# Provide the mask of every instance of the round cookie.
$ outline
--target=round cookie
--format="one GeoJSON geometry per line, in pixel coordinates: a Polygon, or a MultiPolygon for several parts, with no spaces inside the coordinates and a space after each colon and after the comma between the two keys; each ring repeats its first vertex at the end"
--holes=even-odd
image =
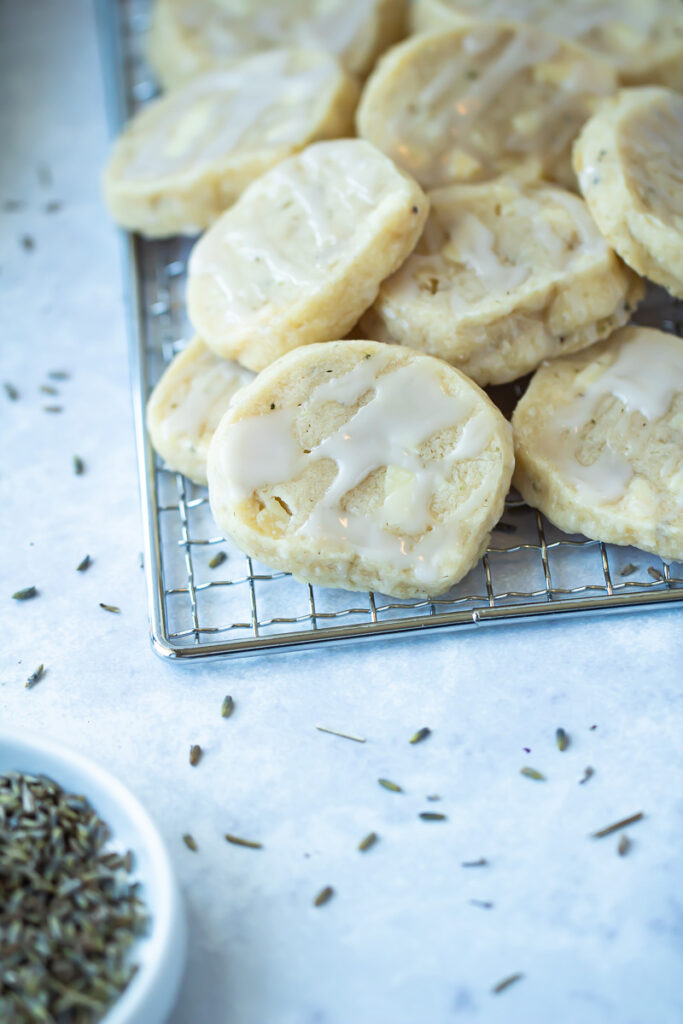
{"type": "Polygon", "coordinates": [[[259,371],[292,347],[342,338],[375,299],[381,281],[399,267],[417,241],[428,213],[428,201],[417,185],[378,150],[362,140],[339,140],[316,144],[278,165],[250,186],[234,206],[223,214],[195,246],[190,257],[187,298],[189,317],[196,330],[218,354],[259,371]]]}
{"type": "Polygon", "coordinates": [[[504,18],[536,25],[563,38],[574,40],[608,59],[618,70],[620,81],[624,84],[660,84],[683,90],[683,11],[680,0],[430,0],[415,0],[412,6],[412,26],[415,31],[428,32],[450,28],[476,18],[504,18]]]}
{"type": "Polygon", "coordinates": [[[582,193],[597,224],[609,243],[630,266],[640,273],[666,288],[675,296],[683,299],[683,96],[666,89],[650,87],[623,90],[606,104],[586,123],[574,146],[574,166],[582,193]]]}
{"type": "Polygon", "coordinates": [[[570,143],[593,110],[597,99],[611,94],[616,86],[616,74],[604,61],[582,48],[524,24],[477,21],[445,32],[414,36],[386,53],[366,84],[357,112],[358,134],[378,146],[426,188],[447,184],[484,181],[509,172],[527,179],[546,178],[572,188],[576,186],[570,163],[570,143]]]}
{"type": "Polygon", "coordinates": [[[430,212],[424,232],[413,253],[393,276],[383,282],[375,303],[361,319],[361,330],[368,337],[410,346],[447,360],[481,385],[506,383],[532,371],[544,360],[587,347],[627,322],[644,293],[644,284],[610,250],[580,198],[555,186],[539,184],[522,185],[513,179],[499,179],[488,184],[448,186],[428,193],[430,212]]]}
{"type": "Polygon", "coordinates": [[[538,370],[513,415],[516,462],[514,483],[528,504],[541,510],[559,528],[598,540],[639,547],[668,559],[683,560],[683,339],[661,331],[628,326],[587,351],[551,362],[538,370]]]}
{"type": "Polygon", "coordinates": [[[284,3],[273,0],[155,0],[147,47],[148,58],[163,88],[170,88],[231,58],[268,49],[291,46],[324,50],[338,57],[351,74],[363,77],[368,74],[380,53],[404,35],[406,30],[407,0],[288,0],[284,3]]]}
{"type": "Polygon", "coordinates": [[[237,199],[244,189],[265,171],[317,139],[351,134],[359,87],[333,56],[321,51],[275,50],[234,61],[230,66],[204,73],[150,104],[134,117],[115,143],[104,176],[104,197],[114,218],[125,227],[153,237],[200,233],[237,199]]]}
{"type": "Polygon", "coordinates": [[[221,359],[208,349],[200,337],[195,337],[169,364],[150,396],[147,407],[147,427],[153,446],[170,468],[183,474],[197,484],[207,484],[206,461],[209,444],[215,430],[237,391],[252,380],[254,375],[236,363],[221,359]]]}
{"type": "Polygon", "coordinates": [[[216,522],[244,551],[268,565],[290,572],[305,582],[351,589],[370,589],[404,598],[440,595],[467,573],[485,549],[489,533],[501,514],[514,464],[510,426],[482,391],[466,377],[443,362],[405,348],[352,339],[297,349],[273,364],[239,394],[218,427],[208,453],[209,498],[216,522]]]}

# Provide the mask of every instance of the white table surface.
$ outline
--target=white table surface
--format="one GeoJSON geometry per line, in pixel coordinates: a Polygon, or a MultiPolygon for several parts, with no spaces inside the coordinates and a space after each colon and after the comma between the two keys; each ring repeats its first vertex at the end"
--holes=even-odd
{"type": "Polygon", "coordinates": [[[440,1024],[450,1021],[615,1024],[679,1024],[683,1016],[683,768],[682,624],[677,610],[463,632],[446,636],[180,667],[157,660],[148,644],[132,422],[116,235],[100,202],[98,177],[108,147],[92,12],[87,0],[6,0],[1,7],[0,201],[20,200],[22,209],[0,211],[2,376],[21,391],[16,403],[1,395],[3,641],[0,653],[0,722],[18,731],[30,727],[76,747],[116,773],[147,804],[169,844],[186,899],[190,926],[190,963],[172,1024],[440,1024]],[[642,809],[647,817],[627,831],[634,844],[626,857],[616,855],[617,836],[591,841],[589,832],[642,809]],[[55,399],[37,391],[54,368],[72,372],[55,399]],[[229,846],[221,836],[228,831],[263,841],[260,852],[229,846]],[[318,723],[366,736],[364,746],[317,732],[318,723]],[[311,899],[327,883],[337,890],[332,902],[316,910],[311,899]],[[34,601],[14,602],[9,594],[32,583],[41,591],[34,601]],[[490,992],[495,982],[516,971],[525,977],[497,996],[490,992]],[[557,725],[571,733],[571,748],[559,754],[553,737],[557,725]],[[40,661],[49,671],[32,691],[22,684],[40,661]],[[443,811],[449,821],[429,824],[416,817],[425,808],[443,811]],[[197,742],[206,750],[198,768],[188,766],[188,745],[197,742]],[[548,781],[532,782],[518,773],[524,763],[541,769],[548,781]],[[434,730],[427,742],[411,747],[409,735],[425,724],[434,730]],[[406,792],[394,795],[377,786],[379,775],[397,780],[406,792]],[[226,692],[236,700],[234,717],[222,721],[219,708],[226,692]],[[355,846],[372,829],[382,840],[364,855],[355,846]],[[192,831],[200,850],[192,854],[180,840],[192,831]],[[87,463],[83,477],[72,473],[75,452],[87,463]],[[94,559],[88,573],[74,572],[86,552],[94,559]],[[122,607],[120,617],[100,610],[100,600],[122,607]],[[461,861],[482,858],[489,866],[463,869],[461,861]],[[596,769],[587,785],[577,784],[587,764],[596,769]],[[42,411],[52,401],[64,404],[61,415],[42,411]],[[63,202],[61,211],[44,212],[51,199],[63,202]]]}

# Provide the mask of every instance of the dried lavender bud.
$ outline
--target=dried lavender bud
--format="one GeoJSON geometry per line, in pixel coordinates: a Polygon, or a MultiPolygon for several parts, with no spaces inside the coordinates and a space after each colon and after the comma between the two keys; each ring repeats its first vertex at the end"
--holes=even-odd
{"type": "Polygon", "coordinates": [[[110,830],[83,796],[69,793],[46,777],[10,772],[0,776],[0,819],[2,823],[0,847],[0,1020],[17,1024],[97,1024],[135,975],[136,967],[130,953],[135,941],[146,929],[146,913],[138,894],[138,886],[129,879],[132,856],[122,857],[107,847],[110,830]]]}
{"type": "Polygon", "coordinates": [[[318,893],[313,902],[315,907],[320,907],[327,903],[334,896],[334,890],[331,886],[327,886],[318,893]]]}
{"type": "Polygon", "coordinates": [[[534,768],[527,766],[522,767],[519,773],[528,778],[538,781],[545,781],[546,777],[540,772],[534,768]]]}
{"type": "Polygon", "coordinates": [[[260,842],[248,840],[231,834],[225,834],[225,839],[231,844],[254,849],[262,849],[262,845],[260,842]]]}
{"type": "Polygon", "coordinates": [[[31,688],[42,679],[46,671],[43,664],[41,663],[28,678],[25,684],[25,688],[31,688]]]}
{"type": "Polygon", "coordinates": [[[362,839],[358,845],[358,851],[364,852],[370,849],[378,841],[379,837],[375,832],[371,832],[362,839]]]}
{"type": "Polygon", "coordinates": [[[563,728],[558,728],[556,731],[556,741],[558,749],[562,752],[568,748],[570,744],[570,737],[563,728]]]}
{"type": "Polygon", "coordinates": [[[317,730],[328,734],[354,741],[360,743],[364,743],[367,741],[363,738],[350,734],[343,733],[329,728],[318,725],[315,726],[317,730]]]}
{"type": "Polygon", "coordinates": [[[636,822],[641,820],[644,816],[643,812],[639,812],[629,817],[616,822],[602,829],[591,834],[591,838],[601,838],[609,835],[636,822]]]}
{"type": "Polygon", "coordinates": [[[379,778],[378,783],[384,788],[392,792],[399,793],[403,792],[402,788],[397,784],[388,780],[383,778],[379,778]]]}
{"type": "Polygon", "coordinates": [[[631,841],[626,834],[622,834],[619,841],[617,849],[619,856],[625,856],[630,849],[632,844],[631,841]]]}
{"type": "Polygon", "coordinates": [[[498,994],[502,992],[510,986],[523,978],[523,974],[519,973],[515,973],[499,981],[492,989],[492,994],[498,994]]]}

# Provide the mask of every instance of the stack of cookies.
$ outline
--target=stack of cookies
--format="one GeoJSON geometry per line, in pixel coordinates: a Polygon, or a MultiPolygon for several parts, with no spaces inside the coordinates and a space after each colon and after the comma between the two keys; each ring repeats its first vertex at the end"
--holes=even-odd
{"type": "Polygon", "coordinates": [[[683,299],[683,95],[683,10],[679,0],[570,0],[556,7],[541,0],[420,0],[409,6],[405,0],[253,0],[156,0],[148,54],[165,92],[135,117],[117,141],[105,173],[105,197],[119,223],[151,237],[203,233],[191,253],[187,286],[188,314],[197,334],[167,369],[149,400],[148,425],[153,444],[168,465],[207,487],[218,526],[251,556],[307,582],[414,598],[441,595],[469,571],[485,550],[512,479],[525,500],[562,529],[683,560],[683,339],[660,331],[627,325],[645,292],[645,277],[683,299]],[[535,373],[509,424],[482,388],[515,380],[535,373]]]}

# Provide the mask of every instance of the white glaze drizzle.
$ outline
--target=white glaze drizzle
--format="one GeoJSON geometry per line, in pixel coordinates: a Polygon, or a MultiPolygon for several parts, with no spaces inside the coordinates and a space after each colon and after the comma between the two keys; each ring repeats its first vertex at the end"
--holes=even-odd
{"type": "Polygon", "coordinates": [[[200,440],[206,433],[205,446],[237,390],[253,379],[255,375],[235,362],[222,359],[206,348],[197,357],[183,367],[182,377],[175,373],[172,363],[169,373],[173,374],[173,394],[163,405],[158,429],[163,438],[177,440],[186,447],[196,449],[200,447],[200,440]]]}
{"type": "Polygon", "coordinates": [[[255,10],[247,1],[243,5],[243,11],[224,10],[219,1],[208,4],[195,0],[192,4],[184,3],[181,9],[181,19],[187,29],[200,36],[202,44],[217,58],[249,50],[262,50],[275,46],[293,44],[322,49],[342,56],[356,39],[361,29],[372,32],[371,22],[376,4],[363,0],[329,0],[323,3],[307,0],[272,1],[265,9],[255,10]]]}
{"type": "Polygon", "coordinates": [[[561,39],[522,23],[509,27],[484,24],[462,35],[452,54],[438,53],[434,56],[435,68],[431,77],[427,53],[418,62],[424,83],[415,99],[413,110],[387,96],[390,113],[385,130],[386,144],[397,163],[412,173],[423,185],[434,186],[457,180],[491,179],[514,165],[527,177],[539,178],[547,161],[564,150],[587,114],[587,97],[612,91],[613,75],[593,55],[569,52],[561,39]],[[535,69],[553,59],[562,63],[563,75],[537,87],[537,92],[543,91],[543,101],[532,106],[535,69]],[[514,92],[521,98],[506,120],[502,118],[499,109],[514,92]],[[529,82],[522,81],[524,71],[529,82]]]}
{"type": "Polygon", "coordinates": [[[277,43],[285,39],[309,46],[317,46],[338,54],[343,53],[353,41],[367,18],[368,6],[367,0],[336,0],[332,3],[318,4],[304,3],[292,4],[290,0],[287,4],[273,3],[267,10],[256,13],[250,13],[242,20],[245,25],[251,24],[253,33],[260,45],[277,43]]]}
{"type": "Polygon", "coordinates": [[[301,454],[292,433],[293,417],[290,410],[280,409],[257,416],[247,417],[231,424],[225,443],[220,453],[222,471],[231,491],[238,500],[244,500],[253,492],[269,484],[280,483],[299,475],[304,465],[301,454]]]}
{"type": "Polygon", "coordinates": [[[676,393],[683,392],[683,341],[672,335],[635,328],[624,328],[619,335],[621,341],[616,358],[597,378],[589,383],[548,421],[539,442],[543,452],[587,498],[600,504],[615,502],[623,496],[633,474],[627,459],[606,443],[595,461],[588,466],[577,458],[582,433],[603,400],[612,397],[620,401],[626,413],[639,412],[650,423],[656,422],[667,412],[676,393]]]}
{"type": "Polygon", "coordinates": [[[463,132],[479,116],[507,85],[512,78],[520,72],[554,56],[558,48],[558,41],[549,36],[541,35],[532,31],[517,30],[498,55],[485,66],[485,70],[469,86],[466,94],[455,106],[457,125],[457,132],[463,132]]]}
{"type": "MultiPolygon", "coordinates": [[[[433,295],[425,297],[419,286],[418,278],[433,276],[439,283],[439,289],[454,315],[465,314],[479,303],[495,301],[520,288],[532,277],[538,282],[559,279],[585,257],[605,251],[606,245],[584,203],[560,189],[546,189],[540,195],[525,194],[520,184],[509,178],[501,190],[489,185],[471,186],[458,199],[448,199],[449,188],[431,193],[432,209],[417,249],[394,275],[381,286],[380,299],[398,302],[420,298],[433,304],[433,295]],[[513,249],[510,262],[500,255],[502,244],[498,236],[510,219],[519,229],[532,235],[539,247],[513,249]],[[574,244],[571,250],[547,218],[557,204],[568,213],[575,230],[574,244]],[[453,263],[466,265],[476,276],[476,282],[468,281],[466,288],[459,272],[452,278],[453,263]],[[495,217],[493,209],[498,203],[506,208],[507,221],[495,217]],[[477,197],[478,188],[486,198],[488,210],[477,197]],[[468,197],[476,211],[467,208],[468,197]]],[[[389,316],[389,306],[382,306],[382,316],[389,316]]]]}
{"type": "Polygon", "coordinates": [[[531,269],[522,265],[506,264],[502,262],[495,249],[496,235],[481,220],[469,211],[465,211],[459,218],[456,227],[450,234],[451,243],[463,262],[475,272],[486,290],[505,292],[514,289],[529,276],[531,269]]]}
{"type": "Polygon", "coordinates": [[[641,99],[642,106],[624,125],[620,154],[627,181],[634,184],[644,205],[656,215],[675,225],[683,232],[683,97],[663,89],[652,91],[650,97],[641,99]]]}
{"type": "MultiPolygon", "coordinates": [[[[620,0],[589,0],[566,2],[559,0],[490,0],[483,4],[477,0],[468,4],[480,17],[501,18],[513,21],[521,21],[540,25],[547,31],[564,38],[583,39],[597,29],[609,31],[615,25],[622,38],[624,26],[628,26],[638,38],[641,48],[645,41],[643,35],[655,31],[664,19],[664,5],[652,0],[637,3],[620,0]]],[[[674,4],[669,4],[669,13],[674,16],[674,4]]]]}
{"type": "Polygon", "coordinates": [[[321,91],[333,84],[338,72],[331,62],[323,58],[311,61],[310,66],[299,66],[304,58],[295,56],[295,52],[283,50],[254,55],[228,68],[210,72],[196,78],[158,102],[156,110],[160,116],[153,122],[150,117],[151,107],[144,114],[144,132],[138,131],[135,150],[123,169],[123,177],[127,179],[169,174],[187,166],[224,158],[245,145],[260,149],[292,143],[309,135],[313,109],[320,101],[321,91]]]}
{"type": "Polygon", "coordinates": [[[325,276],[357,233],[362,232],[366,221],[387,196],[408,188],[398,177],[387,160],[366,143],[358,140],[336,140],[315,145],[267,172],[203,236],[192,251],[189,267],[190,278],[211,277],[226,299],[222,311],[228,323],[233,323],[277,297],[308,286],[325,276]]]}
{"type": "Polygon", "coordinates": [[[339,239],[331,221],[329,201],[326,205],[326,200],[324,184],[317,179],[315,168],[311,168],[305,152],[301,158],[301,166],[305,172],[311,172],[307,181],[300,170],[290,163],[276,167],[272,173],[272,181],[275,186],[282,187],[289,193],[302,214],[313,234],[316,245],[320,250],[336,245],[339,239]]]}
{"type": "Polygon", "coordinates": [[[358,551],[371,553],[397,565],[410,566],[419,580],[433,584],[439,580],[439,561],[449,542],[455,544],[469,513],[480,507],[484,499],[480,493],[471,509],[466,501],[465,516],[458,507],[452,522],[433,522],[431,531],[424,533],[432,519],[431,505],[437,486],[448,478],[456,462],[480,458],[493,438],[495,418],[490,409],[468,397],[457,397],[444,393],[437,374],[422,367],[407,366],[381,373],[388,357],[376,355],[358,364],[347,374],[319,385],[310,395],[309,406],[333,402],[350,406],[372,389],[374,396],[340,427],[308,453],[302,451],[294,436],[295,411],[283,410],[243,419],[232,425],[224,436],[220,454],[222,473],[236,500],[243,500],[257,489],[296,478],[313,462],[330,459],[337,465],[334,479],[305,522],[297,530],[301,535],[345,541],[358,551]],[[355,514],[342,507],[345,496],[376,470],[383,468],[402,474],[406,482],[370,515],[355,514]],[[437,432],[461,424],[459,439],[444,457],[425,461],[417,449],[437,432]]]}

